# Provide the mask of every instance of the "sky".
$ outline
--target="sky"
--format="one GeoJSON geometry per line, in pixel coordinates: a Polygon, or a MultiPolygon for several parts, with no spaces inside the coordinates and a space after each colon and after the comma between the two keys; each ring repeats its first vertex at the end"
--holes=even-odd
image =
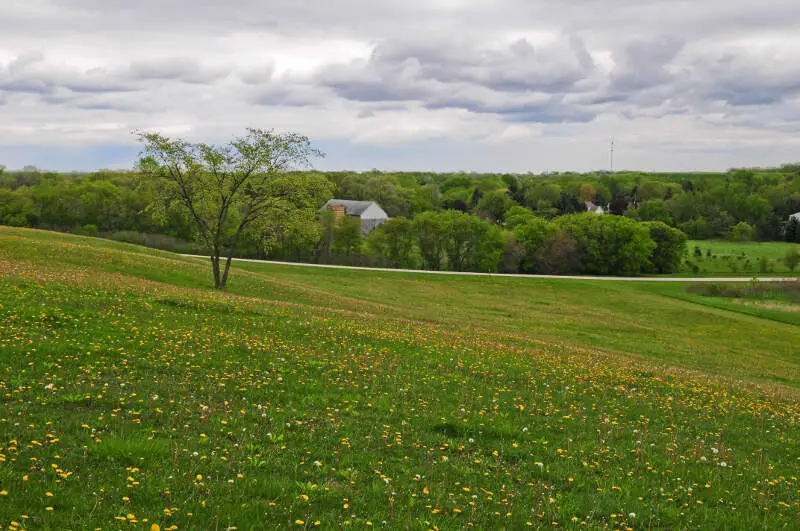
{"type": "Polygon", "coordinates": [[[313,165],[322,170],[384,170],[533,172],[608,169],[610,140],[615,142],[614,168],[653,171],[721,170],[800,161],[800,2],[793,0],[338,0],[0,0],[0,164],[12,169],[29,165],[61,171],[132,167],[140,150],[131,130],[156,131],[194,141],[222,143],[252,127],[304,134],[328,155],[313,165]]]}

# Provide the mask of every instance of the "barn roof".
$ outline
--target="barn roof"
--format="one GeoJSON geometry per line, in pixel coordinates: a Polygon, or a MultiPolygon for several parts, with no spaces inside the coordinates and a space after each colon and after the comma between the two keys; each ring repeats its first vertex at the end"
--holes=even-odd
{"type": "Polygon", "coordinates": [[[372,205],[377,203],[370,201],[343,200],[339,199],[331,199],[322,207],[321,211],[327,210],[329,205],[332,204],[340,205],[344,206],[346,215],[355,216],[359,216],[372,205]]]}

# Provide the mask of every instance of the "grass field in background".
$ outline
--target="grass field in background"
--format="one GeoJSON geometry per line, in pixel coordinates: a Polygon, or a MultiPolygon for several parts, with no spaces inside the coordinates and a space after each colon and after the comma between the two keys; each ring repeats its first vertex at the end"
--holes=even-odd
{"type": "Polygon", "coordinates": [[[459,529],[469,526],[516,529],[524,527],[707,529],[792,528],[800,516],[799,329],[790,310],[757,307],[687,292],[684,284],[457,277],[236,264],[227,294],[210,291],[210,266],[204,261],[107,241],[31,230],[0,228],[0,394],[0,523],[11,528],[194,529],[362,528],[459,529]]]}
{"type": "MultiPolygon", "coordinates": [[[[790,271],[783,261],[788,252],[793,248],[800,250],[800,244],[784,242],[734,242],[722,240],[698,240],[687,242],[688,253],[687,260],[697,265],[699,275],[729,274],[738,275],[757,275],[774,274],[789,275],[790,271]],[[762,259],[766,260],[767,270],[762,272],[761,263],[762,259]],[[695,248],[699,248],[702,256],[698,257],[695,253],[695,248]]],[[[685,263],[681,273],[693,275],[695,271],[685,263]]],[[[794,275],[800,275],[800,266],[794,271],[794,275]]]]}

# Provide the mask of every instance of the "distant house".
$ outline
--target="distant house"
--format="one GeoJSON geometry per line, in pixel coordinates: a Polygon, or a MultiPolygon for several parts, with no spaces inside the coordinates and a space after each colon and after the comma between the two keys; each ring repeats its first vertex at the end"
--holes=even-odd
{"type": "Polygon", "coordinates": [[[333,212],[337,215],[344,215],[358,217],[361,221],[361,230],[364,235],[374,230],[384,223],[389,218],[387,214],[376,202],[370,201],[362,201],[335,199],[331,199],[322,207],[320,211],[329,211],[333,212]]]}
{"type": "Polygon", "coordinates": [[[605,214],[605,209],[601,206],[597,205],[590,201],[585,201],[585,203],[586,211],[589,212],[597,214],[605,214]]]}

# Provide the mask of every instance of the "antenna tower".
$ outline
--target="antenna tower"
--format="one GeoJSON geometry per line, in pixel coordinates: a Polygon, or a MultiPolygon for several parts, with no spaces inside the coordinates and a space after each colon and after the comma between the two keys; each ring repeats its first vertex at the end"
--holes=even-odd
{"type": "Polygon", "coordinates": [[[610,141],[610,171],[613,172],[614,170],[614,156],[615,142],[612,138],[610,141]]]}

